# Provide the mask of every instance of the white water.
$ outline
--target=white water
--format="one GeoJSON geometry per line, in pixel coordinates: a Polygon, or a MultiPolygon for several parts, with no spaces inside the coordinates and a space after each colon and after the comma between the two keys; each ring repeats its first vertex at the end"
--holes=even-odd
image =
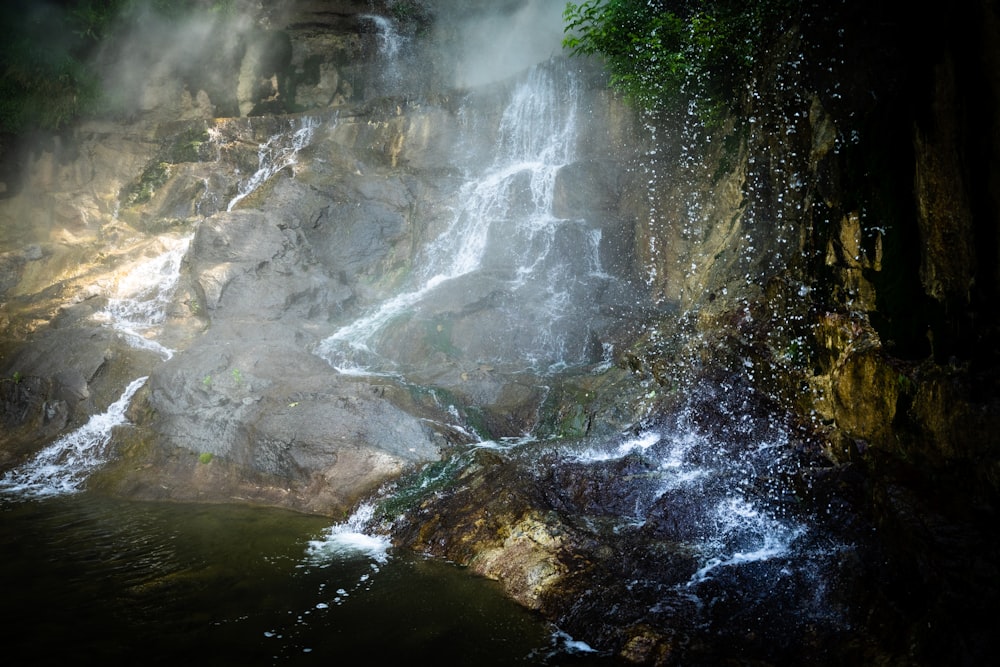
{"type": "Polygon", "coordinates": [[[395,25],[391,19],[379,15],[363,14],[359,18],[370,21],[375,25],[378,37],[379,51],[379,56],[385,60],[387,65],[391,66],[398,57],[404,43],[404,39],[397,30],[395,25]]]}
{"type": "Polygon", "coordinates": [[[347,520],[329,528],[322,539],[309,541],[306,552],[307,561],[314,564],[323,564],[335,558],[354,557],[366,557],[378,563],[385,563],[388,559],[389,539],[385,536],[372,534],[370,525],[374,512],[374,504],[362,503],[347,520]]]}
{"type": "Polygon", "coordinates": [[[411,87],[417,84],[422,75],[426,70],[426,63],[413,64],[406,52],[411,42],[411,38],[400,33],[397,22],[388,17],[372,14],[362,14],[359,18],[370,23],[375,29],[376,54],[370,60],[371,69],[366,78],[364,97],[369,100],[378,97],[406,95],[416,92],[411,87]]]}
{"type": "MultiPolygon", "coordinates": [[[[799,540],[807,535],[807,527],[798,522],[778,516],[768,500],[751,493],[742,494],[740,486],[756,473],[747,457],[715,456],[709,451],[718,447],[702,434],[682,426],[678,428],[647,431],[615,441],[590,446],[578,452],[566,451],[564,459],[579,464],[599,466],[635,455],[651,464],[652,472],[631,482],[643,491],[630,516],[621,517],[622,523],[632,528],[642,526],[651,512],[658,512],[654,504],[665,494],[678,491],[688,498],[697,499],[686,507],[666,510],[697,514],[685,518],[698,528],[696,536],[683,535],[688,541],[687,548],[697,554],[699,565],[686,584],[689,588],[705,581],[719,568],[736,566],[794,555],[799,540]]],[[[755,448],[760,451],[773,447],[771,442],[762,442],[755,448]]],[[[630,483],[622,480],[623,490],[630,483]]]]}
{"type": "Polygon", "coordinates": [[[84,426],[62,437],[38,453],[24,464],[5,473],[0,479],[0,492],[15,494],[21,497],[43,497],[77,492],[88,474],[105,463],[107,455],[106,447],[109,442],[114,428],[125,423],[125,412],[134,394],[146,381],[147,377],[140,377],[129,384],[120,398],[109,406],[106,412],[92,416],[84,426]]]}
{"type": "Polygon", "coordinates": [[[164,238],[160,239],[166,250],[162,254],[128,264],[119,271],[106,307],[96,316],[98,320],[106,322],[123,335],[130,344],[137,348],[151,350],[166,359],[171,358],[174,352],[157,341],[155,337],[166,317],[166,311],[179,280],[181,264],[190,244],[191,236],[179,238],[164,238]]]}
{"type": "Polygon", "coordinates": [[[258,147],[258,167],[255,172],[240,182],[237,194],[231,199],[226,208],[227,211],[232,211],[238,203],[251,194],[281,170],[296,164],[299,152],[310,144],[319,121],[314,118],[305,116],[286,120],[289,126],[287,130],[275,134],[258,147]]]}
{"type": "Polygon", "coordinates": [[[414,284],[337,330],[319,344],[314,352],[343,373],[376,374],[394,366],[391,359],[385,359],[377,348],[377,336],[393,321],[416,308],[441,286],[489,267],[496,275],[507,276],[506,287],[518,302],[512,309],[528,307],[531,313],[515,313],[512,324],[532,331],[534,338],[521,350],[529,366],[542,357],[562,359],[564,342],[550,332],[552,323],[565,315],[570,299],[563,285],[575,283],[574,274],[602,275],[592,244],[601,238],[590,232],[583,255],[587,258],[581,270],[579,252],[569,259],[554,256],[554,240],[561,227],[577,223],[556,218],[551,214],[557,170],[573,160],[577,127],[577,93],[572,72],[555,73],[543,66],[530,70],[515,87],[501,117],[491,163],[467,181],[457,197],[458,207],[444,231],[424,248],[416,263],[414,284]]]}
{"type": "Polygon", "coordinates": [[[714,521],[711,538],[699,546],[705,562],[691,577],[688,586],[705,581],[715,569],[772,559],[788,555],[797,539],[805,535],[805,527],[794,522],[783,521],[769,514],[745,498],[733,496],[725,498],[717,503],[710,514],[714,521]]]}
{"type": "MultiPolygon", "coordinates": [[[[133,347],[152,351],[168,361],[175,351],[161,344],[157,339],[180,278],[182,263],[194,236],[189,235],[182,237],[161,237],[157,239],[164,251],[151,257],[142,257],[119,268],[110,284],[103,286],[109,294],[106,307],[95,315],[95,319],[113,328],[133,347]]],[[[0,492],[26,497],[38,497],[77,492],[90,473],[105,462],[106,448],[114,428],[125,423],[125,412],[132,397],[148,378],[142,377],[132,382],[119,399],[112,404],[105,413],[93,415],[85,425],[50,444],[21,466],[6,472],[0,480],[0,492]]],[[[309,143],[317,123],[312,118],[290,120],[290,129],[273,136],[258,149],[259,166],[256,172],[240,184],[239,194],[228,204],[230,210],[274,174],[295,162],[298,152],[309,143]]]]}

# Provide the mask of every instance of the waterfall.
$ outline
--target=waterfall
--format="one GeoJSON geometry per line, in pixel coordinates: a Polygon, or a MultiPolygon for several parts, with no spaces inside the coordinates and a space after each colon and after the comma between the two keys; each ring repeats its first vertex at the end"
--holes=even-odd
{"type": "Polygon", "coordinates": [[[140,377],[130,383],[118,400],[111,404],[104,413],[93,415],[86,424],[49,445],[24,464],[5,473],[0,479],[0,491],[22,497],[43,497],[77,492],[89,473],[103,464],[107,454],[106,448],[114,428],[126,422],[125,412],[133,396],[148,378],[140,377]]]}
{"type": "MultiPolygon", "coordinates": [[[[645,617],[674,627],[715,628],[728,633],[735,609],[755,623],[781,613],[781,628],[790,629],[820,623],[832,628],[845,622],[827,584],[853,546],[832,536],[823,517],[802,503],[801,475],[810,464],[801,435],[779,415],[756,410],[748,396],[754,389],[735,380],[689,381],[684,404],[670,414],[660,414],[619,434],[559,444],[536,472],[560,500],[558,506],[572,514],[579,512],[597,517],[586,524],[594,538],[632,555],[616,574],[626,580],[645,617]]],[[[778,631],[763,624],[759,632],[778,631]]]]}
{"type": "Polygon", "coordinates": [[[244,199],[281,170],[294,165],[301,150],[310,144],[319,121],[312,117],[305,116],[286,120],[289,126],[287,130],[276,133],[258,147],[258,167],[255,172],[239,182],[237,194],[227,204],[226,210],[231,211],[244,199]]]}
{"type": "Polygon", "coordinates": [[[370,14],[365,14],[358,17],[363,20],[371,21],[376,28],[378,40],[378,47],[379,55],[390,67],[399,55],[404,43],[404,38],[400,34],[392,20],[382,16],[370,14]]]}
{"type": "Polygon", "coordinates": [[[420,309],[432,297],[437,300],[460,298],[441,294],[446,285],[455,293],[470,292],[491,286],[508,294],[505,304],[498,306],[514,335],[484,353],[497,360],[544,369],[579,360],[581,344],[570,339],[579,333],[577,324],[555,327],[561,320],[579,313],[570,309],[587,299],[576,299],[569,290],[589,288],[590,282],[605,277],[593,246],[600,241],[599,232],[584,229],[579,221],[557,219],[552,213],[556,173],[574,159],[579,97],[575,73],[556,62],[535,66],[516,81],[499,121],[489,163],[474,169],[456,197],[457,207],[441,233],[419,252],[410,286],[328,336],[316,347],[316,353],[342,372],[370,374],[394,370],[394,350],[379,347],[380,338],[391,324],[420,309]]]}
{"type": "Polygon", "coordinates": [[[166,359],[171,358],[174,351],[161,344],[152,337],[166,318],[166,310],[180,277],[181,264],[192,239],[191,235],[180,238],[164,238],[160,241],[167,249],[162,254],[130,264],[119,271],[120,277],[116,280],[113,293],[103,311],[97,314],[97,319],[108,323],[116,330],[123,334],[128,342],[137,348],[151,350],[166,359]]]}
{"type": "Polygon", "coordinates": [[[399,32],[395,22],[387,17],[371,14],[365,14],[358,17],[364,21],[368,21],[374,26],[376,33],[377,55],[370,79],[375,82],[365,94],[366,99],[382,95],[392,95],[402,93],[401,86],[408,77],[404,76],[402,68],[404,50],[409,40],[399,32]]]}

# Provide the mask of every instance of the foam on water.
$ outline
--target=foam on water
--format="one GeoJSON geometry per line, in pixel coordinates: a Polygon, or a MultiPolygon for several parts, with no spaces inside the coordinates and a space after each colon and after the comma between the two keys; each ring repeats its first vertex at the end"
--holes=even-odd
{"type": "Polygon", "coordinates": [[[551,635],[550,639],[551,645],[549,650],[545,652],[546,661],[566,655],[585,655],[598,653],[598,651],[585,642],[575,639],[569,634],[563,630],[557,629],[551,635]]]}

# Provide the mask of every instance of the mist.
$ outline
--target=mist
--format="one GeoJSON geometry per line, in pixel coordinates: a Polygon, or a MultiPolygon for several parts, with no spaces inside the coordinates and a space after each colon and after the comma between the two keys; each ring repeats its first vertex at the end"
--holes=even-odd
{"type": "Polygon", "coordinates": [[[457,25],[459,53],[456,58],[455,86],[462,88],[474,87],[504,79],[560,53],[563,35],[563,11],[565,7],[563,0],[528,0],[514,7],[507,3],[461,19],[457,25]]]}
{"type": "Polygon", "coordinates": [[[222,13],[195,11],[179,16],[165,16],[144,4],[138,6],[124,18],[113,39],[108,40],[95,58],[94,64],[99,71],[112,104],[126,114],[147,112],[155,110],[177,113],[179,104],[188,104],[201,91],[207,93],[213,105],[202,110],[204,116],[236,115],[233,82],[226,77],[238,64],[245,41],[255,25],[249,17],[239,12],[222,13]]]}

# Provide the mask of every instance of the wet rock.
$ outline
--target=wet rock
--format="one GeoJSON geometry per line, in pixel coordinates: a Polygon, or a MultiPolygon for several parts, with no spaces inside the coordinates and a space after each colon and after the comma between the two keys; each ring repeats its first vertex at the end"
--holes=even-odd
{"type": "Polygon", "coordinates": [[[558,587],[566,568],[559,560],[559,554],[563,546],[563,539],[557,526],[541,517],[528,514],[506,529],[506,536],[502,543],[492,548],[480,548],[468,564],[472,571],[495,580],[502,581],[509,595],[523,605],[531,609],[538,609],[542,604],[542,599],[558,587]]]}
{"type": "Polygon", "coordinates": [[[621,193],[621,182],[620,165],[612,161],[594,161],[590,162],[579,162],[564,166],[556,173],[553,215],[565,218],[578,218],[603,212],[613,212],[617,210],[621,193]]]}
{"type": "Polygon", "coordinates": [[[247,45],[240,67],[236,88],[236,94],[241,116],[260,115],[266,112],[273,114],[291,110],[285,99],[289,98],[288,89],[289,68],[292,58],[292,45],[289,36],[284,32],[272,30],[252,33],[247,36],[247,45]]]}
{"type": "MultiPolygon", "coordinates": [[[[481,270],[450,281],[378,339],[408,379],[344,377],[314,353],[326,336],[413,280],[425,258],[418,251],[444,231],[469,194],[460,190],[467,171],[492,162],[506,80],[478,97],[435,85],[463,68],[421,56],[418,67],[434,69],[393,97],[373,97],[388,78],[366,79],[377,52],[369,2],[264,3],[253,42],[241,30],[211,34],[200,61],[219,56],[210,73],[165,71],[139,83],[136,122],[94,121],[40,144],[21,161],[18,192],[5,192],[0,209],[0,418],[0,468],[8,468],[106,406],[134,376],[150,375],[113,443],[119,459],[92,478],[92,488],[142,498],[262,503],[339,516],[377,488],[410,472],[462,464],[402,514],[393,534],[399,545],[455,561],[501,581],[511,596],[599,648],[638,664],[717,664],[734,656],[780,664],[980,661],[993,653],[989,622],[996,598],[997,404],[997,245],[994,131],[995,80],[980,76],[996,58],[996,17],[981,2],[900,43],[896,17],[842,7],[817,18],[804,12],[772,45],[741,105],[746,116],[705,127],[690,118],[660,126],[629,111],[594,76],[580,155],[555,174],[553,216],[574,221],[545,238],[578,268],[517,286],[508,263],[518,230],[498,225],[481,270]],[[174,355],[167,361],[92,321],[130,255],[155,250],[140,237],[194,235],[163,329],[174,355]],[[668,427],[689,427],[702,446],[689,461],[713,472],[688,486],[662,487],[664,444],[592,465],[568,458],[598,441],[668,427]],[[739,523],[712,543],[732,557],[707,563],[698,551],[721,503],[748,499],[762,503],[742,512],[817,528],[796,541],[806,558],[760,557],[752,528],[739,523]],[[265,174],[268,150],[315,121],[309,144],[265,174]],[[573,316],[541,332],[535,320],[561,306],[555,295],[581,305],[573,316]],[[522,442],[501,453],[465,449],[484,437],[522,442]]],[[[531,176],[523,168],[506,183],[512,215],[532,206],[531,176]]],[[[451,30],[491,3],[431,3],[451,30]]]]}

